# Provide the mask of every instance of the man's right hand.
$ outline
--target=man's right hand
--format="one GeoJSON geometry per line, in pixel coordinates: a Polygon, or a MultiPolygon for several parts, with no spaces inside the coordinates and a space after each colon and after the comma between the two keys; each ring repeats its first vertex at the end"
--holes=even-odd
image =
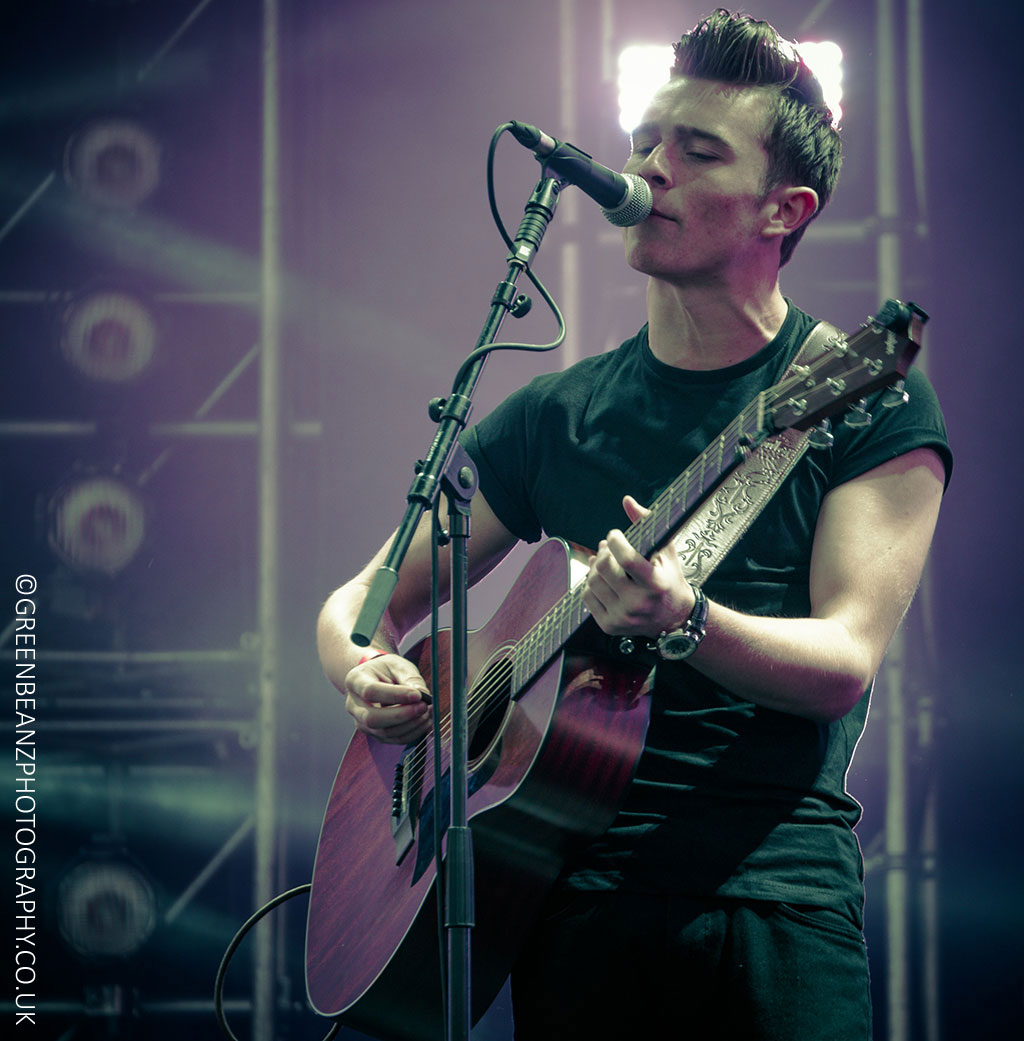
{"type": "Polygon", "coordinates": [[[430,695],[422,676],[412,663],[400,655],[388,653],[374,657],[350,670],[345,678],[346,707],[360,731],[383,742],[399,744],[407,744],[421,738],[430,728],[430,695]]]}
{"type": "MultiPolygon", "coordinates": [[[[319,614],[317,625],[317,648],[326,678],[346,696],[346,707],[359,731],[388,743],[408,743],[422,737],[430,728],[430,698],[425,681],[413,664],[396,653],[379,654],[350,669],[350,663],[358,661],[363,650],[351,641],[352,630],[377,571],[384,565],[391,545],[390,538],[359,573],[329,596],[319,614]]],[[[400,646],[403,638],[430,613],[431,593],[433,518],[429,513],[422,518],[401,569],[401,576],[373,640],[382,649],[400,646]]],[[[474,499],[473,534],[469,549],[469,574],[473,583],[488,573],[516,543],[516,537],[502,525],[479,492],[474,499]]],[[[447,601],[448,548],[440,553],[440,603],[447,601]]]]}

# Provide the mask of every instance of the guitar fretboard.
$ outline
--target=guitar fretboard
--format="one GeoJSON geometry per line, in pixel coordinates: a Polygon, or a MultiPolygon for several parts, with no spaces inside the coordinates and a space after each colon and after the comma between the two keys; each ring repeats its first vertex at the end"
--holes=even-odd
{"type": "MultiPolygon", "coordinates": [[[[780,384],[757,395],[678,477],[665,488],[652,504],[648,515],[628,528],[625,534],[630,543],[646,558],[668,541],[686,518],[760,442],[768,434],[765,424],[766,410],[784,386],[780,384]]],[[[515,650],[512,678],[513,695],[524,689],[534,675],[554,656],[589,617],[589,612],[583,602],[581,586],[576,586],[568,591],[535,626],[522,637],[515,650]]]]}
{"type": "MultiPolygon", "coordinates": [[[[916,340],[927,316],[914,305],[905,306],[890,300],[875,317],[848,339],[839,333],[825,341],[824,350],[808,364],[795,364],[778,384],[758,394],[671,484],[666,487],[650,507],[650,513],[625,531],[628,541],[647,558],[671,539],[690,513],[771,433],[789,426],[806,427],[867,392],[905,375],[920,345],[916,340]],[[913,338],[906,336],[908,326],[913,338]]],[[[577,585],[564,594],[551,609],[515,646],[512,670],[512,694],[516,697],[590,616],[582,600],[582,587],[577,585]]]]}

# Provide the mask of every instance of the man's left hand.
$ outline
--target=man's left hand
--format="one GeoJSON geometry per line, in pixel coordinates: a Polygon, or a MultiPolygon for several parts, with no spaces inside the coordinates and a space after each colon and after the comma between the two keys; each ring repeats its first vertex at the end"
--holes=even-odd
{"type": "MultiPolygon", "coordinates": [[[[597,551],[588,561],[590,568],[583,591],[583,601],[601,629],[609,635],[643,635],[654,637],[664,631],[676,628],[687,618],[694,605],[694,595],[685,577],[677,554],[671,543],[647,560],[630,544],[622,530],[613,529],[599,545],[597,551]]],[[[630,522],[635,523],[651,512],[630,496],[626,496],[622,504],[630,522]]]]}

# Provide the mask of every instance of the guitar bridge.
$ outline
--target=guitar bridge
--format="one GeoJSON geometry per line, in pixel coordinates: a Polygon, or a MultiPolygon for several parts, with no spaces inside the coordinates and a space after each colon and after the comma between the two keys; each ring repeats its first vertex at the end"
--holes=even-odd
{"type": "Polygon", "coordinates": [[[409,746],[396,764],[392,795],[391,823],[392,833],[396,846],[396,865],[400,864],[415,842],[422,785],[422,771],[409,766],[408,761],[415,758],[415,750],[422,747],[421,742],[416,745],[409,746]]]}

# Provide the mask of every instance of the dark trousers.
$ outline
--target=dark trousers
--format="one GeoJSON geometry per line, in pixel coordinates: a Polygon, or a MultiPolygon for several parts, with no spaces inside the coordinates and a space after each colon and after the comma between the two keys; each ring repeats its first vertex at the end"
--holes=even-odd
{"type": "Polygon", "coordinates": [[[516,1041],[592,1041],[634,1039],[714,1041],[871,1041],[871,1020],[866,952],[862,935],[855,925],[834,911],[755,901],[705,901],[631,893],[562,893],[550,901],[548,911],[511,976],[516,1041]]]}

